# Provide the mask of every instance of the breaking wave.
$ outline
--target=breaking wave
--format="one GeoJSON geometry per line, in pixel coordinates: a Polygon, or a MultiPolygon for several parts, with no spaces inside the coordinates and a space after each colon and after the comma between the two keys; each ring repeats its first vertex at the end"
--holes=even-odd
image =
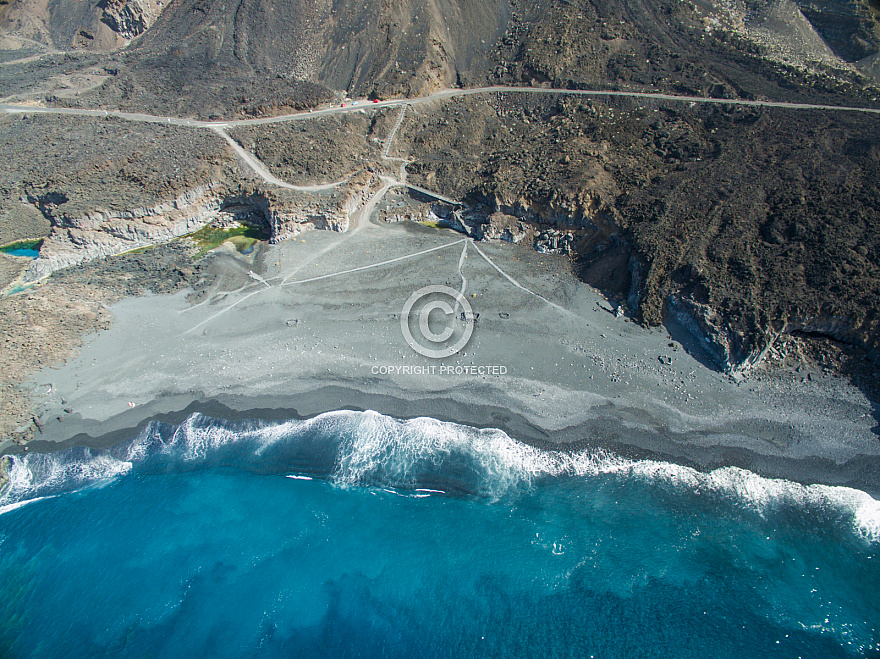
{"type": "Polygon", "coordinates": [[[0,515],[27,501],[87,487],[134,471],[146,473],[177,472],[218,467],[230,467],[265,474],[296,474],[327,479],[344,486],[389,486],[403,490],[502,499],[539,484],[541,480],[566,477],[603,478],[629,484],[639,484],[676,496],[696,496],[709,501],[716,500],[764,516],[784,508],[818,512],[850,527],[857,535],[870,542],[880,542],[880,503],[861,490],[769,479],[740,468],[728,467],[705,473],[677,464],[650,460],[630,460],[599,448],[579,451],[543,450],[516,441],[499,429],[478,429],[428,418],[402,421],[373,412],[337,411],[312,418],[281,423],[229,422],[194,414],[177,427],[152,421],[138,437],[105,450],[79,448],[53,454],[34,454],[12,457],[6,488],[0,497],[0,515]]]}

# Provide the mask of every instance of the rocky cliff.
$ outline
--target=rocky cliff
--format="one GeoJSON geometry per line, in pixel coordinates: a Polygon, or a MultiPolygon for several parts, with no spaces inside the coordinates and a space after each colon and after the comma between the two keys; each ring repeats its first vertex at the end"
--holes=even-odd
{"type": "Polygon", "coordinates": [[[235,222],[266,227],[271,242],[278,242],[311,230],[347,231],[350,227],[352,214],[381,186],[378,177],[365,173],[355,177],[335,191],[318,194],[300,193],[280,188],[230,188],[227,184],[216,181],[188,190],[174,199],[146,208],[140,208],[119,212],[94,212],[75,217],[60,214],[51,216],[52,228],[41,248],[39,256],[25,272],[25,281],[32,282],[43,278],[58,270],[153,245],[164,243],[194,232],[210,223],[222,226],[235,222]]]}
{"type": "Polygon", "coordinates": [[[167,4],[168,0],[100,0],[97,6],[102,10],[101,21],[107,25],[115,32],[126,40],[130,40],[142,34],[153,24],[167,4]]]}
{"type": "Polygon", "coordinates": [[[26,281],[37,281],[57,270],[100,258],[168,241],[194,231],[215,219],[222,205],[216,192],[223,187],[218,181],[185,192],[175,199],[149,208],[140,208],[122,212],[93,213],[78,217],[58,216],[52,218],[53,227],[40,250],[40,255],[30,266],[25,275],[26,281]]]}
{"type": "Polygon", "coordinates": [[[39,42],[49,48],[61,51],[75,49],[94,51],[110,51],[126,46],[130,41],[150,28],[168,4],[169,0],[11,0],[0,5],[0,33],[21,37],[39,42]]]}

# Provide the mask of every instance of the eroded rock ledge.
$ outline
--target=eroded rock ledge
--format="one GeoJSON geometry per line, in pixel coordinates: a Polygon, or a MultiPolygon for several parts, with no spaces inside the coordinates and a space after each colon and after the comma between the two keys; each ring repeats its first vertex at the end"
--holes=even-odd
{"type": "Polygon", "coordinates": [[[130,40],[138,36],[144,32],[153,24],[160,14],[165,2],[154,2],[150,0],[101,0],[97,6],[102,10],[101,21],[107,25],[115,32],[125,39],[130,40]]]}
{"type": "Polygon", "coordinates": [[[78,217],[72,217],[56,211],[55,207],[44,199],[27,200],[42,210],[52,223],[50,235],[45,239],[38,258],[30,265],[25,275],[26,282],[37,281],[60,269],[166,242],[193,232],[210,223],[225,225],[235,222],[265,227],[270,236],[270,242],[276,242],[296,236],[305,231],[316,229],[345,232],[349,229],[351,216],[379,186],[379,178],[365,171],[333,191],[320,194],[310,194],[278,189],[234,189],[216,180],[186,191],[174,199],[146,208],[138,208],[120,212],[98,210],[78,217]]]}

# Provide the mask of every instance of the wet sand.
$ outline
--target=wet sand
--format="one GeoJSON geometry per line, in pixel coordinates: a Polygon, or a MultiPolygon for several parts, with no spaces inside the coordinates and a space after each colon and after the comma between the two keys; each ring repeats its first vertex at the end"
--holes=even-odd
{"type": "MultiPolygon", "coordinates": [[[[663,329],[648,330],[608,312],[599,293],[574,279],[566,260],[505,243],[471,244],[455,232],[412,225],[370,223],[351,233],[313,232],[289,242],[263,248],[260,273],[267,283],[247,278],[241,290],[213,293],[197,306],[187,302],[185,294],[128,298],[113,307],[114,326],[90,339],[77,357],[61,368],[44,370],[34,378],[34,396],[42,411],[43,433],[28,445],[33,452],[75,445],[108,445],[131,436],[151,418],[178,422],[196,410],[218,417],[286,418],[311,416],[334,409],[370,409],[401,418],[426,416],[482,427],[499,427],[516,439],[545,447],[592,444],[632,457],[654,457],[708,469],[731,464],[765,476],[856,487],[875,494],[880,477],[880,438],[877,433],[877,411],[863,394],[842,379],[815,373],[813,382],[766,373],[739,383],[707,367],[696,345],[691,355],[663,329]],[[401,334],[399,315],[408,297],[420,287],[439,283],[460,289],[465,279],[466,297],[479,317],[471,340],[461,353],[438,361],[414,353],[401,334]],[[482,374],[439,373],[441,367],[483,368],[482,374]]],[[[23,450],[6,444],[5,453],[23,450]]]]}

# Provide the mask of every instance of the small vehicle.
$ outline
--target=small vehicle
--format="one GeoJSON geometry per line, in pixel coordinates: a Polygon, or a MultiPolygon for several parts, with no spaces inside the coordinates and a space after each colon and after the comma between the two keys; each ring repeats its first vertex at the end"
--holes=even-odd
{"type": "Polygon", "coordinates": [[[374,99],[373,102],[375,104],[379,103],[379,99],[374,99]]]}

